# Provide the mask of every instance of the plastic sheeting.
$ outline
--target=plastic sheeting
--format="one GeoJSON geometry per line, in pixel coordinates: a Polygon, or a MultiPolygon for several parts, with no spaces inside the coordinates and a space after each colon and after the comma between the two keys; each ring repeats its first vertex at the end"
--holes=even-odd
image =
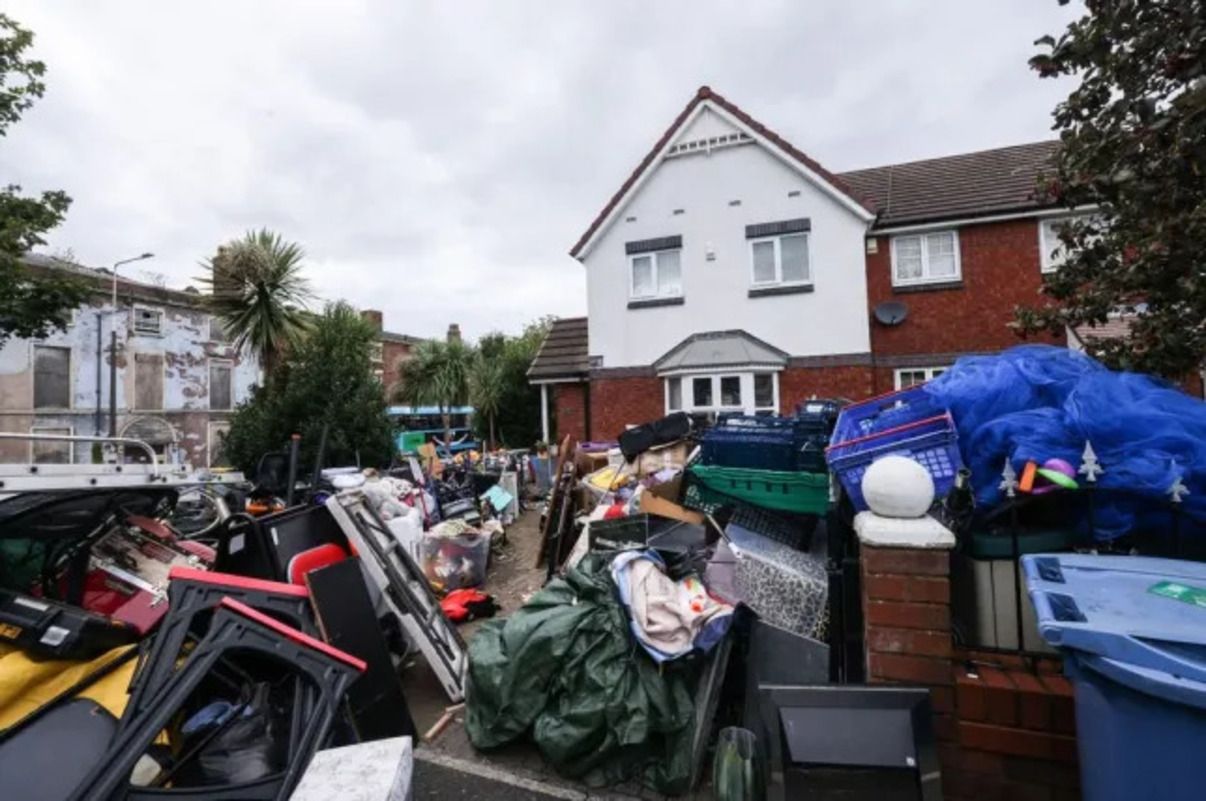
{"type": "Polygon", "coordinates": [[[1125,491],[1096,496],[1094,534],[1101,539],[1115,539],[1156,516],[1167,526],[1167,513],[1161,511],[1174,483],[1180,480],[1190,492],[1183,499],[1184,509],[1192,518],[1186,528],[1198,534],[1206,533],[1206,404],[1149,375],[1111,371],[1083,353],[1050,346],[1034,345],[1013,348],[999,355],[963,358],[924,389],[951,412],[958,429],[961,454],[971,471],[977,502],[986,508],[1002,500],[1001,475],[1007,457],[1019,474],[1025,462],[1061,458],[1079,467],[1086,441],[1090,442],[1104,471],[1098,478],[1098,487],[1125,491]]]}
{"type": "Polygon", "coordinates": [[[608,570],[609,556],[591,554],[563,578],[555,579],[507,619],[488,622],[472,640],[469,652],[466,728],[474,747],[489,750],[529,734],[546,760],[564,775],[601,787],[637,777],[646,786],[671,795],[686,791],[690,778],[696,674],[694,663],[668,663],[660,668],[635,644],[608,570]]]}

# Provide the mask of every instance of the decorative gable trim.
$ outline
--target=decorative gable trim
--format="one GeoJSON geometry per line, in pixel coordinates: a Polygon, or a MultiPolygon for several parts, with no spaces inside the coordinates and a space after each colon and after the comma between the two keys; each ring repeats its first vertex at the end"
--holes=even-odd
{"type": "Polygon", "coordinates": [[[668,156],[670,149],[684,143],[671,144],[676,134],[687,126],[706,108],[736,127],[740,133],[762,146],[866,223],[872,222],[876,218],[872,207],[857,197],[839,178],[722,96],[703,86],[675,119],[600,212],[570,250],[570,256],[583,260],[601,232],[609,227],[629,196],[640,188],[656,166],[668,156]]]}

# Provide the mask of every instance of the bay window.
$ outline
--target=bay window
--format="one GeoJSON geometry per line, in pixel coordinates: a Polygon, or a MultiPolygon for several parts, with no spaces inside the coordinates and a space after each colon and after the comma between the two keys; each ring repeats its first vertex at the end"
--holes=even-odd
{"type": "Polygon", "coordinates": [[[666,412],[683,411],[699,414],[738,413],[763,415],[776,414],[778,410],[778,375],[773,372],[726,372],[672,376],[664,378],[666,412]]]}

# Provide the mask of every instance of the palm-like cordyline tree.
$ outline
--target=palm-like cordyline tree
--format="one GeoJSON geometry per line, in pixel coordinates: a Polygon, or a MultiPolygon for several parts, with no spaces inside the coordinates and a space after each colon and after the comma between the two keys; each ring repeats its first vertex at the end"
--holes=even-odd
{"type": "Polygon", "coordinates": [[[266,377],[271,377],[280,360],[281,354],[310,327],[304,305],[313,297],[308,281],[302,275],[303,250],[296,243],[286,242],[277,234],[263,229],[249,232],[243,237],[219,247],[217,254],[206,262],[210,274],[200,280],[211,287],[210,306],[240,351],[257,355],[266,377]]]}
{"type": "Polygon", "coordinates": [[[458,340],[449,341],[425,340],[417,345],[410,358],[403,362],[399,370],[401,387],[398,394],[401,400],[413,406],[434,405],[440,409],[445,435],[444,443],[451,444],[451,424],[450,411],[453,407],[463,405],[468,401],[470,378],[475,357],[474,349],[458,340]]]}
{"type": "Polygon", "coordinates": [[[469,398],[477,413],[485,415],[489,423],[489,445],[492,449],[496,444],[496,436],[495,423],[508,387],[506,382],[505,365],[501,359],[489,358],[479,351],[473,363],[469,383],[469,398]]]}

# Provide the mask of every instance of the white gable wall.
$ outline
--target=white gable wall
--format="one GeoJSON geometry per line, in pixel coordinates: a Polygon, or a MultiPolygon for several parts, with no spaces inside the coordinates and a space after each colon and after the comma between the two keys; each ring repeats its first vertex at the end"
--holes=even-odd
{"type": "MultiPolygon", "coordinates": [[[[870,350],[864,247],[866,223],[778,157],[757,144],[744,144],[664,159],[614,216],[612,224],[599,234],[583,261],[587,272],[589,351],[606,368],[649,365],[693,332],[740,328],[795,356],[864,353],[870,350]],[[749,299],[752,277],[750,248],[745,236],[745,225],[801,218],[811,219],[810,260],[814,292],[749,299]],[[682,235],[683,305],[628,310],[630,276],[625,242],[675,235],[682,235]]],[[[675,141],[727,134],[733,127],[707,109],[675,141]]]]}

